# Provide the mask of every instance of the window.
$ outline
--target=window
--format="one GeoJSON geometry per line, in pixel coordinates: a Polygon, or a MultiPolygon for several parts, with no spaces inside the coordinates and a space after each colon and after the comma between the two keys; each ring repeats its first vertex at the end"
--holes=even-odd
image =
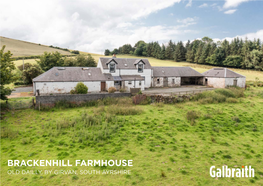
{"type": "Polygon", "coordinates": [[[157,84],[160,84],[160,79],[158,77],[157,82],[157,84]]]}
{"type": "Polygon", "coordinates": [[[138,64],[138,72],[141,73],[143,72],[143,64],[138,64]]]}
{"type": "Polygon", "coordinates": [[[114,73],[115,71],[115,65],[116,64],[112,63],[110,65],[110,73],[114,73]]]}
{"type": "Polygon", "coordinates": [[[141,86],[141,81],[139,81],[139,86],[141,86]]]}
{"type": "Polygon", "coordinates": [[[128,81],[128,84],[132,84],[132,81],[128,81]]]}
{"type": "Polygon", "coordinates": [[[175,84],[175,79],[172,79],[172,84],[175,84]]]}

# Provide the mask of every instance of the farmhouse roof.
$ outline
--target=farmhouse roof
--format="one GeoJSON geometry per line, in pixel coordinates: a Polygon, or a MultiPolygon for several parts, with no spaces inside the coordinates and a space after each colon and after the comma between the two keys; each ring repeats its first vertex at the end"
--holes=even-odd
{"type": "Polygon", "coordinates": [[[207,77],[214,77],[227,78],[231,78],[244,77],[246,77],[233,71],[226,68],[214,68],[212,69],[211,69],[203,73],[204,76],[207,77]]]}
{"type": "Polygon", "coordinates": [[[102,73],[100,68],[94,67],[54,67],[37,77],[33,79],[33,82],[72,82],[91,81],[113,81],[113,79],[111,74],[104,74],[102,73]]]}
{"type": "Polygon", "coordinates": [[[108,65],[107,64],[113,60],[117,63],[117,64],[116,68],[119,69],[137,69],[136,64],[140,61],[142,61],[144,64],[144,69],[150,69],[152,68],[148,60],[148,59],[129,58],[113,58],[115,59],[109,58],[100,58],[100,59],[103,69],[108,69],[108,65]]]}
{"type": "Polygon", "coordinates": [[[156,77],[203,77],[203,75],[190,67],[153,67],[153,76],[156,77]]]}

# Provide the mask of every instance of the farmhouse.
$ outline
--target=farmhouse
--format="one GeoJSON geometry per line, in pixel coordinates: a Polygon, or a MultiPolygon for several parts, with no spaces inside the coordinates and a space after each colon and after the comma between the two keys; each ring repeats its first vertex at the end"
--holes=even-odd
{"type": "Polygon", "coordinates": [[[245,87],[246,79],[246,77],[230,70],[226,68],[214,68],[212,69],[207,71],[203,73],[203,74],[205,78],[205,85],[211,86],[215,88],[224,88],[230,86],[237,86],[243,88],[245,87]]]}
{"type": "Polygon", "coordinates": [[[70,92],[76,86],[78,82],[83,82],[88,88],[88,92],[102,92],[107,91],[109,87],[114,87],[118,90],[123,89],[130,92],[130,88],[140,88],[141,90],[152,87],[175,87],[183,85],[201,85],[205,84],[217,88],[223,88],[230,85],[234,85],[244,87],[245,85],[245,77],[230,70],[225,68],[215,68],[202,74],[189,67],[152,67],[147,59],[129,58],[103,58],[105,57],[99,59],[97,67],[54,67],[37,77],[33,79],[33,86],[34,94],[40,95],[57,94],[65,94],[70,92]]]}

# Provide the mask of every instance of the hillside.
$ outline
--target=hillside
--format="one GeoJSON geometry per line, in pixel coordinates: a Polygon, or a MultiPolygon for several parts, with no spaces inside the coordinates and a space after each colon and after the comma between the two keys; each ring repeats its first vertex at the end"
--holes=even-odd
{"type": "Polygon", "coordinates": [[[63,55],[72,55],[72,53],[62,50],[49,47],[49,46],[34,43],[18,40],[12,39],[0,36],[0,47],[2,48],[3,45],[6,45],[6,50],[10,50],[13,54],[13,57],[17,57],[30,56],[42,55],[45,51],[48,52],[53,52],[57,51],[61,53],[63,55]]]}

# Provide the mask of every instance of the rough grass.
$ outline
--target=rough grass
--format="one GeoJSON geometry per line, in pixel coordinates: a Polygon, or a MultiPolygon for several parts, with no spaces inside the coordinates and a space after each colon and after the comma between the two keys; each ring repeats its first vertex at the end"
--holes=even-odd
{"type": "MultiPolygon", "coordinates": [[[[262,159],[263,133],[263,100],[260,96],[263,88],[254,88],[245,92],[245,97],[240,99],[238,103],[198,104],[194,102],[178,103],[174,105],[162,105],[161,107],[152,105],[137,105],[133,108],[144,110],[141,114],[131,115],[115,115],[107,112],[112,106],[109,100],[99,106],[62,109],[54,108],[46,112],[29,109],[5,112],[4,118],[1,122],[1,157],[1,185],[157,185],[253,185],[263,185],[262,159]],[[7,159],[27,160],[32,159],[64,159],[73,162],[78,159],[119,159],[132,159],[134,166],[129,168],[115,167],[7,167],[7,159]],[[13,170],[75,170],[79,172],[83,170],[118,170],[127,169],[131,170],[131,175],[103,175],[95,174],[79,175],[53,174],[43,175],[39,174],[7,175],[8,169],[13,170]],[[209,176],[209,168],[212,164],[219,168],[226,164],[230,167],[240,167],[244,165],[251,165],[255,170],[255,178],[221,178],[217,180],[209,176]],[[194,110],[198,114],[195,118],[195,126],[191,124],[186,115],[194,110]]],[[[119,105],[114,103],[114,107],[119,105]]]]}

